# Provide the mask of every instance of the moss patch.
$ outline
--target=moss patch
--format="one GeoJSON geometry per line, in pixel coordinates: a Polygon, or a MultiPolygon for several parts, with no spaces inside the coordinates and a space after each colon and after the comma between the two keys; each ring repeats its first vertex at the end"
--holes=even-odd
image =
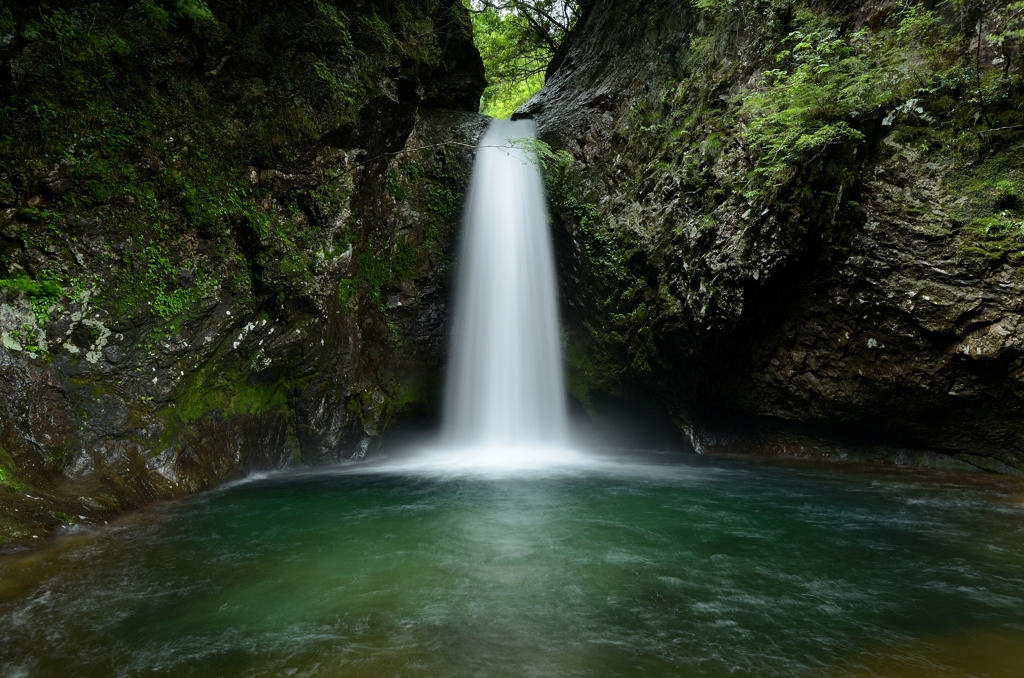
{"type": "Polygon", "coordinates": [[[13,460],[7,452],[0,446],[0,486],[4,487],[12,491],[21,493],[28,492],[30,489],[27,485],[19,481],[16,476],[16,466],[13,460]]]}
{"type": "Polygon", "coordinates": [[[222,417],[247,416],[257,416],[275,410],[286,410],[288,406],[286,379],[265,382],[255,381],[240,371],[225,371],[213,366],[207,366],[192,374],[189,380],[176,388],[174,406],[162,410],[159,414],[166,424],[166,433],[162,444],[166,445],[171,435],[208,414],[217,413],[222,417]]]}

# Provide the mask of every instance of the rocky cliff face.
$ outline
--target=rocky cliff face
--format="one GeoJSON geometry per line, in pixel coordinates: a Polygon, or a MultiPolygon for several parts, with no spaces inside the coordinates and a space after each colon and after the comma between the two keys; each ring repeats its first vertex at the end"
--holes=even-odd
{"type": "Polygon", "coordinates": [[[450,245],[473,146],[484,125],[475,111],[485,81],[466,12],[457,0],[215,3],[91,3],[68,1],[45,6],[0,2],[0,454],[0,546],[15,548],[61,525],[95,521],[139,502],[196,491],[250,471],[365,454],[388,423],[432,409],[443,355],[450,245]]]}
{"type": "Polygon", "coordinates": [[[577,398],[593,409],[609,394],[643,396],[667,410],[698,450],[822,453],[919,460],[1018,473],[1024,469],[1024,324],[1022,320],[1022,162],[1020,49],[1007,35],[1014,19],[1006,4],[959,3],[956,7],[874,2],[653,2],[597,0],[571,36],[545,89],[517,114],[536,117],[545,140],[573,156],[552,154],[548,162],[570,329],[570,380],[577,398]]]}

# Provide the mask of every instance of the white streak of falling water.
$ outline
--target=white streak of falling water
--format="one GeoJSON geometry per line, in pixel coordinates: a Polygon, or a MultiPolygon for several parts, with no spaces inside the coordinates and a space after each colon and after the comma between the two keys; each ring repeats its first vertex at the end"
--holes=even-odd
{"type": "Polygon", "coordinates": [[[457,447],[518,448],[558,447],[566,442],[567,428],[554,256],[549,230],[545,194],[538,164],[525,139],[534,139],[536,126],[530,121],[495,121],[490,124],[476,159],[466,205],[462,240],[459,252],[452,339],[443,420],[446,443],[457,447]]]}

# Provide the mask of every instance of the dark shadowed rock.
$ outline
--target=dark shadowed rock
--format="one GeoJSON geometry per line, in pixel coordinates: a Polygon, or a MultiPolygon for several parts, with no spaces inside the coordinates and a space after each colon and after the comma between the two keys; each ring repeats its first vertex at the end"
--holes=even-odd
{"type": "Polygon", "coordinates": [[[605,394],[641,393],[664,406],[700,450],[820,453],[951,463],[1015,473],[1024,470],[1024,355],[1019,258],[986,253],[992,239],[978,231],[969,206],[989,199],[964,195],[962,186],[990,171],[1003,180],[1021,168],[1019,136],[1007,136],[984,147],[992,160],[960,159],[938,130],[965,124],[939,102],[922,104],[939,123],[882,111],[853,120],[864,138],[852,150],[831,146],[833,175],[805,173],[784,200],[761,202],[748,177],[758,159],[750,149],[744,101],[756,91],[797,20],[849,29],[891,30],[872,5],[849,2],[801,3],[790,13],[757,1],[702,10],[685,3],[599,0],[570,36],[546,87],[516,115],[537,118],[543,138],[575,157],[553,199],[570,337],[569,362],[574,395],[587,405],[605,394]]]}

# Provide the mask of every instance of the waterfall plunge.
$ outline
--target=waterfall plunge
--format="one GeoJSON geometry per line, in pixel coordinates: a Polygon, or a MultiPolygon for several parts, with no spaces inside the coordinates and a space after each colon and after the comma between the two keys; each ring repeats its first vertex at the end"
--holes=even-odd
{"type": "Polygon", "coordinates": [[[536,158],[522,140],[535,138],[535,125],[530,121],[492,121],[478,152],[467,199],[456,283],[453,335],[444,408],[444,433],[448,445],[487,447],[557,446],[566,442],[567,428],[554,258],[549,232],[544,188],[536,158]]]}

